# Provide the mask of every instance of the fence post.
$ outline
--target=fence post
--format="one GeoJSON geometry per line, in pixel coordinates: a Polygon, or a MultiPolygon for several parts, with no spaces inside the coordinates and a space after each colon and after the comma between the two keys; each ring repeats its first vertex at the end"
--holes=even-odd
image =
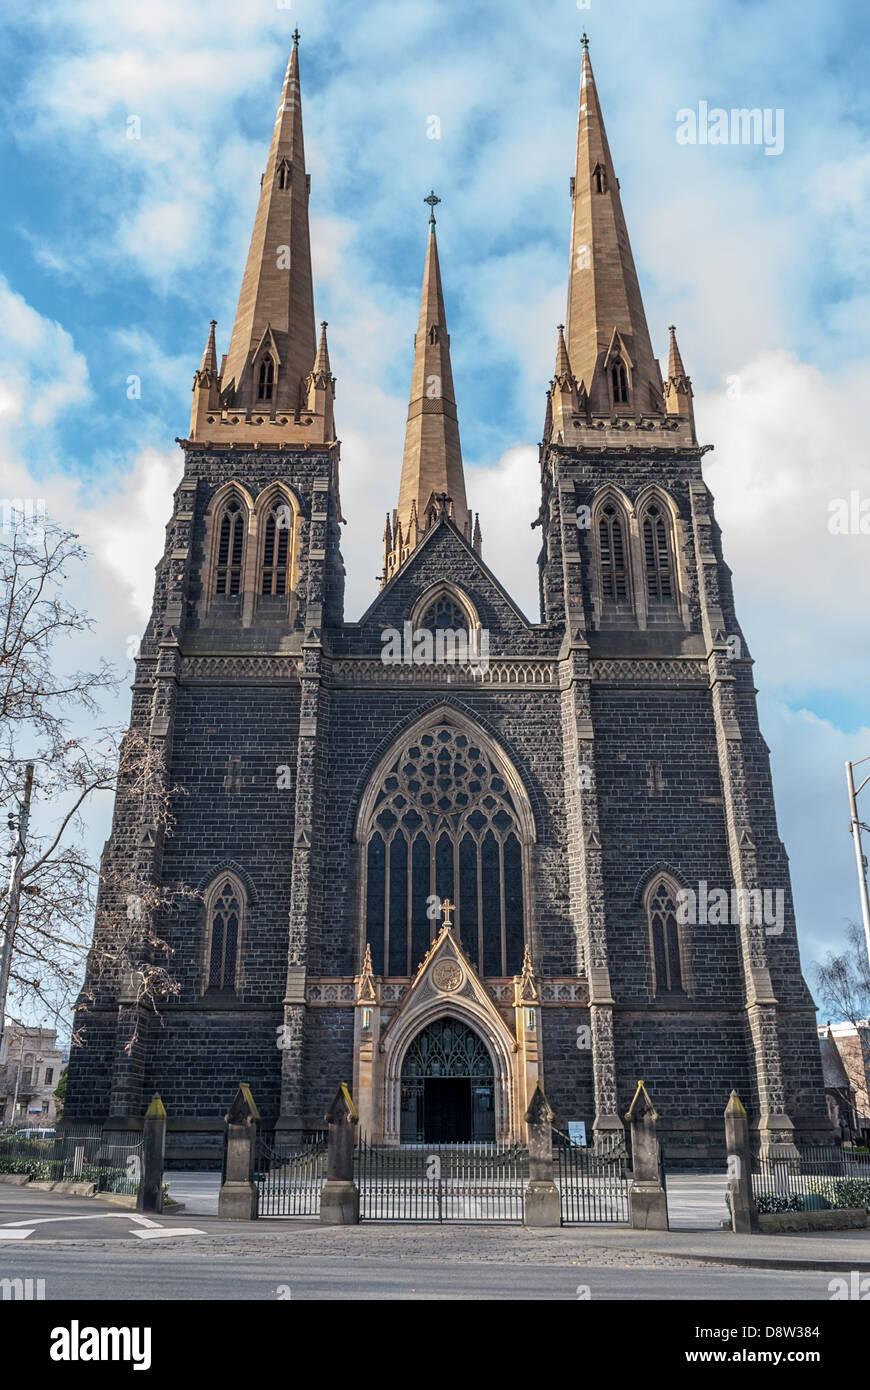
{"type": "Polygon", "coordinates": [[[142,1142],[142,1168],[138,1190],[136,1207],[137,1211],[163,1212],[163,1182],[167,1117],[165,1108],[159,1095],[155,1094],[144,1116],[142,1142]]]}
{"type": "Polygon", "coordinates": [[[632,1158],[632,1183],[629,1195],[630,1223],[633,1229],[654,1230],[669,1230],[669,1224],[666,1193],[662,1184],[660,1168],[660,1151],[656,1128],[658,1116],[643,1081],[639,1079],[633,1101],[625,1117],[631,1126],[632,1158]]]}
{"type": "Polygon", "coordinates": [[[360,1193],[354,1181],[354,1152],[359,1116],[347,1086],[342,1082],[325,1117],[328,1128],[328,1145],[327,1178],[321,1190],[320,1221],[324,1224],[342,1225],[359,1223],[360,1193]]]}
{"type": "Polygon", "coordinates": [[[561,1222],[560,1193],[553,1180],[552,1124],[554,1115],[538,1080],[523,1121],[528,1128],[530,1179],[525,1195],[524,1206],[524,1225],[532,1227],[559,1227],[561,1222]]]}
{"type": "Polygon", "coordinates": [[[747,1113],[736,1090],[732,1090],[724,1115],[727,1157],[728,1191],[732,1230],[735,1234],[750,1234],[759,1232],[758,1213],[752,1190],[751,1161],[747,1113]]]}
{"type": "Polygon", "coordinates": [[[225,1219],[253,1220],[258,1216],[258,1191],[253,1179],[255,1160],[257,1125],[260,1117],[249,1086],[242,1082],[226,1116],[224,1179],[220,1190],[218,1216],[225,1219]]]}

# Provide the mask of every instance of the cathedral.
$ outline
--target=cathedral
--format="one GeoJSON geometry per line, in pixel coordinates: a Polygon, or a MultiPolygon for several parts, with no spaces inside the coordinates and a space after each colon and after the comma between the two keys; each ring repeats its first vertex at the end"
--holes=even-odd
{"type": "Polygon", "coordinates": [[[813,1003],[801,972],[786,851],[778,833],[767,749],[758,725],[751,659],[741,632],[694,423],[692,386],[671,327],[664,375],[653,349],[587,45],[582,54],[565,324],[558,327],[539,452],[539,616],[530,621],[485,563],[486,497],[468,505],[432,193],[398,500],[383,529],[381,585],[358,620],[345,617],[339,453],[326,326],[315,323],[297,33],[286,70],[228,350],[219,357],[214,321],[194,383],[190,428],[133,687],[131,731],[148,745],[173,803],[168,834],[150,796],[119,786],[69,1076],[67,1119],[135,1127],[155,1091],[167,1105],[171,1156],[194,1163],[219,1153],[224,1116],[240,1082],[249,1083],[265,1130],[292,1139],[318,1128],[339,1082],[350,1085],[364,1133],[377,1144],[524,1140],[525,1109],[539,1080],[563,1128],[603,1146],[618,1142],[639,1077],[654,1097],[669,1162],[724,1166],[723,1113],[732,1087],[744,1098],[758,1148],[829,1138],[813,1003]],[[124,915],[129,881],[147,886],[162,904],[122,969],[103,937],[124,915]],[[175,989],[155,1010],[140,987],[161,940],[175,989]]]}

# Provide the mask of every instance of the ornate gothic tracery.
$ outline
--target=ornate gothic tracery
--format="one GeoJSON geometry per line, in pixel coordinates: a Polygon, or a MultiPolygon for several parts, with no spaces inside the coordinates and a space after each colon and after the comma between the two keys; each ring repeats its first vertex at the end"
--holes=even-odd
{"type": "Polygon", "coordinates": [[[242,939],[246,898],[243,887],[234,874],[224,872],[216,879],[205,898],[205,915],[206,927],[204,961],[204,989],[228,991],[237,989],[240,974],[242,939]]]}
{"type": "Polygon", "coordinates": [[[487,741],[452,723],[437,721],[405,739],[380,776],[365,817],[365,895],[364,940],[370,944],[375,974],[412,975],[429,948],[440,923],[440,902],[447,898],[457,906],[455,919],[464,951],[484,975],[501,976],[516,973],[521,969],[525,932],[523,825],[513,793],[487,741]]]}

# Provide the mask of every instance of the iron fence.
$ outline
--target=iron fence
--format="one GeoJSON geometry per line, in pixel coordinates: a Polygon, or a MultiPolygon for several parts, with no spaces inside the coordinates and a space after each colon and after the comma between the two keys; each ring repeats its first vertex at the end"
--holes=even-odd
{"type": "Polygon", "coordinates": [[[598,1152],[591,1148],[577,1145],[560,1132],[553,1130],[554,1179],[559,1189],[562,1225],[597,1223],[627,1223],[629,1219],[629,1194],[631,1183],[627,1150],[622,1146],[598,1152]]]}
{"type": "Polygon", "coordinates": [[[797,1157],[778,1157],[754,1158],[752,1166],[752,1182],[753,1194],[760,1212],[823,1209],[830,1207],[870,1207],[870,1154],[855,1152],[844,1147],[808,1145],[797,1150],[797,1157]]]}
{"type": "Polygon", "coordinates": [[[529,1177],[528,1149],[517,1145],[488,1142],[448,1145],[404,1145],[393,1147],[374,1145],[361,1135],[355,1154],[355,1175],[360,1194],[360,1221],[383,1222],[485,1223],[498,1222],[521,1224],[523,1220],[524,1196],[529,1177]]]}
{"type": "Polygon", "coordinates": [[[274,1135],[259,1136],[256,1145],[254,1180],[258,1190],[258,1213],[259,1217],[314,1218],[319,1215],[321,1189],[327,1174],[327,1142],[321,1131],[315,1131],[308,1135],[304,1134],[299,1142],[285,1141],[274,1135]]]}
{"type": "Polygon", "coordinates": [[[97,1191],[130,1194],[137,1194],[142,1172],[142,1131],[115,1131],[103,1133],[99,1125],[66,1127],[46,1138],[35,1138],[9,1133],[0,1136],[0,1173],[26,1175],[33,1181],[65,1182],[76,1181],[93,1183],[97,1191]]]}

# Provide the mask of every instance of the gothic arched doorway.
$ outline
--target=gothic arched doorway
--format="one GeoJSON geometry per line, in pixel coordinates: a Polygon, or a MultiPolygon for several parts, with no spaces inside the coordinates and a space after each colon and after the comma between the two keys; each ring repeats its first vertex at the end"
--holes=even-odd
{"type": "Polygon", "coordinates": [[[459,1143],[491,1140],[495,1138],[494,1077],[492,1059],[480,1036],[464,1023],[448,1016],[436,1020],[416,1035],[408,1047],[402,1064],[400,1141],[406,1143],[459,1143]]]}

